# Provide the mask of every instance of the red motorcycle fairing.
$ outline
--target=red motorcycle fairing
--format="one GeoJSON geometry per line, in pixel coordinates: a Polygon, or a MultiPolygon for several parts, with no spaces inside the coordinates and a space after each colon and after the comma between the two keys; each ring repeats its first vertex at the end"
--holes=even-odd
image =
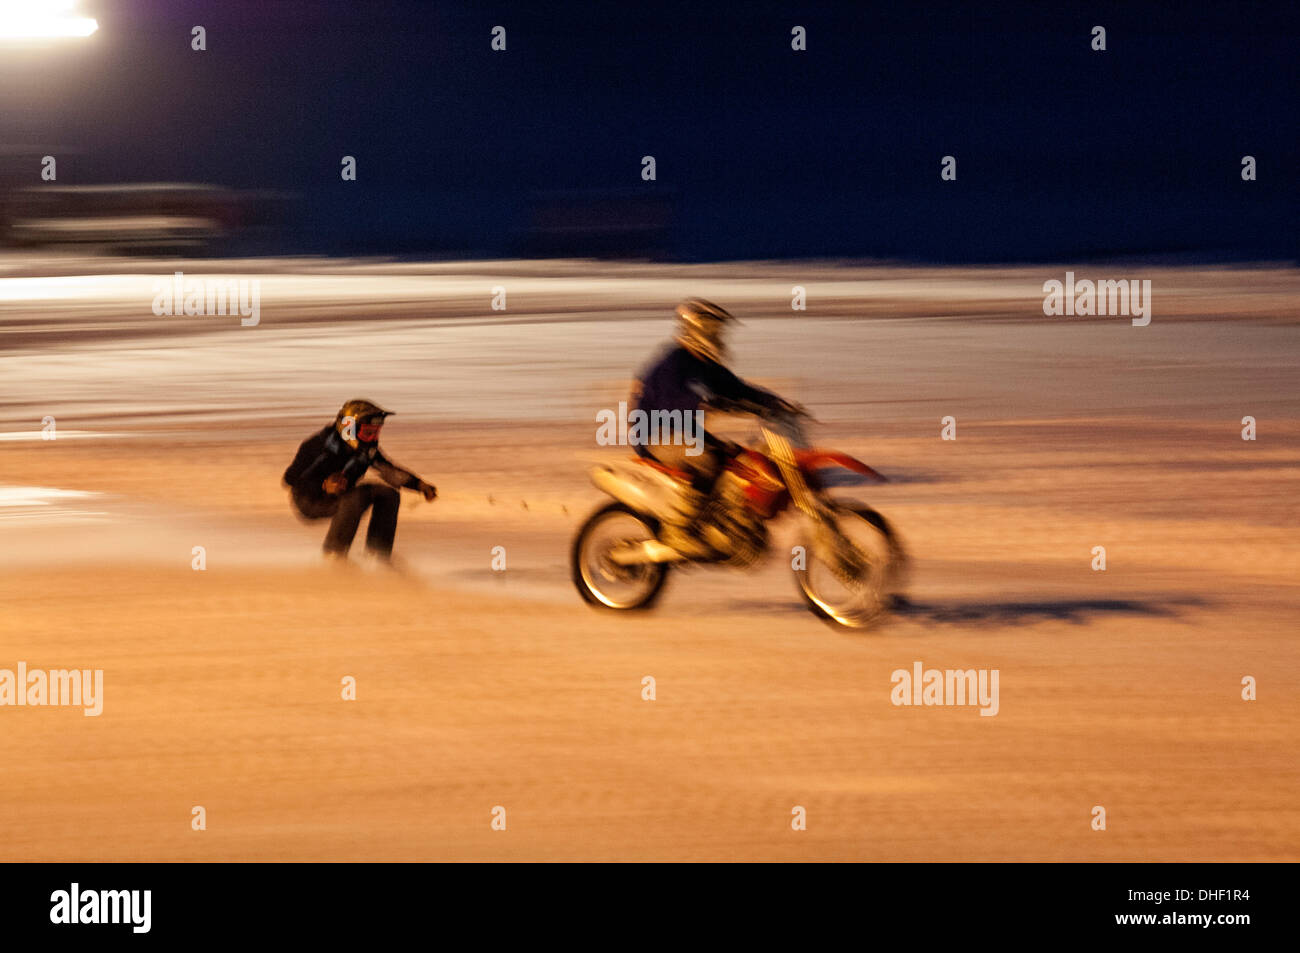
{"type": "Polygon", "coordinates": [[[745,449],[729,461],[726,471],[737,481],[746,505],[762,518],[769,519],[781,512],[789,502],[789,493],[777,465],[765,455],[756,451],[745,449]]]}
{"type": "Polygon", "coordinates": [[[841,452],[816,448],[799,449],[795,448],[795,460],[801,471],[807,474],[830,467],[841,467],[879,482],[889,482],[887,478],[864,463],[849,455],[841,452]]]}
{"type": "Polygon", "coordinates": [[[634,455],[630,459],[637,463],[648,467],[682,482],[690,483],[692,479],[692,474],[669,466],[651,458],[634,455]]]}
{"type": "MultiPolygon", "coordinates": [[[[754,450],[745,449],[728,461],[723,471],[735,480],[745,505],[762,518],[769,519],[780,513],[789,501],[788,492],[777,465],[766,456],[754,450]]],[[[671,467],[651,458],[632,456],[632,460],[684,483],[690,483],[693,477],[690,473],[671,467]]]]}

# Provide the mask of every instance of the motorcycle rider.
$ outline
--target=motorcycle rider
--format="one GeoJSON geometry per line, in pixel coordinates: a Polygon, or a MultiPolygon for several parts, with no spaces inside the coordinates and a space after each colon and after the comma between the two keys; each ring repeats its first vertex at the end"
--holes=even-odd
{"type": "MultiPolygon", "coordinates": [[[[639,374],[633,393],[636,408],[647,413],[681,411],[683,419],[705,406],[744,401],[772,411],[798,412],[798,406],[769,391],[743,381],[726,367],[725,330],[737,319],[722,307],[701,298],[690,298],[676,305],[677,330],[674,342],[639,374]]],[[[637,454],[691,475],[690,485],[682,489],[678,509],[666,518],[661,529],[661,540],[684,555],[702,559],[723,549],[726,538],[706,539],[715,484],[726,462],[740,449],[735,444],[704,431],[702,445],[689,446],[686,436],[665,428],[658,442],[635,446],[637,454]]]]}
{"type": "Polygon", "coordinates": [[[417,491],[430,501],[436,497],[436,488],[388,459],[380,450],[377,442],[385,418],[392,413],[365,399],[353,399],[343,404],[334,421],[303,442],[282,478],[290,491],[292,503],[298,514],[305,520],[332,518],[322,549],[327,556],[345,559],[366,509],[372,510],[366,540],[367,550],[386,562],[391,558],[400,501],[398,487],[417,491]],[[385,484],[358,482],[372,466],[385,484]]]}

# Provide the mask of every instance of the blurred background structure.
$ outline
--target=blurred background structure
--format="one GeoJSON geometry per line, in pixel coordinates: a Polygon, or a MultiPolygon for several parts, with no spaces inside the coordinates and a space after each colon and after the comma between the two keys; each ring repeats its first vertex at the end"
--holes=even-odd
{"type": "Polygon", "coordinates": [[[1141,258],[1187,261],[1296,258],[1298,10],[1292,5],[1184,9],[1177,5],[1101,3],[1080,10],[1025,3],[889,5],[657,4],[654,9],[549,5],[317,0],[59,0],[100,24],[90,36],[37,44],[0,40],[0,135],[5,243],[96,242],[118,221],[123,245],[181,241],[241,252],[426,255],[443,257],[606,256],[684,260],[853,257],[941,263],[1141,258]],[[45,154],[58,159],[57,182],[39,178],[45,154]],[[342,181],[339,163],[356,157],[357,181],[342,181]],[[940,162],[956,159],[957,180],[940,181],[940,162]],[[806,51],[790,48],[795,25],[807,29],[806,51]],[[1093,25],[1106,27],[1106,50],[1092,50],[1093,25]],[[1255,182],[1239,175],[1246,154],[1257,159],[1255,182]],[[491,49],[493,27],[505,26],[505,51],[491,49]],[[205,51],[191,49],[194,27],[204,27],[205,51]],[[655,157],[655,180],[642,179],[644,156],[655,157]]]}

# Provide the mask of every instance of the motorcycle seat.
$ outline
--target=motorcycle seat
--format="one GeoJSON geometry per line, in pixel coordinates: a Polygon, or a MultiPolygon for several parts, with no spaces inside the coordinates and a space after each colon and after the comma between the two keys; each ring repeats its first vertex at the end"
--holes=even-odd
{"type": "Polygon", "coordinates": [[[632,459],[641,464],[648,466],[681,482],[690,483],[693,478],[689,472],[670,467],[658,461],[647,457],[633,456],[632,459]]]}

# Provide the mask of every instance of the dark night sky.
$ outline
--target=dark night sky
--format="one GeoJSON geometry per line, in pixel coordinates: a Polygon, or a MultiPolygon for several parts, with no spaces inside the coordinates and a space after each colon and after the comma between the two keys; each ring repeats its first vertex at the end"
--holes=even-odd
{"type": "Polygon", "coordinates": [[[1296,5],[1114,4],[772,4],[331,2],[327,0],[83,0],[81,8],[101,21],[94,39],[59,51],[0,56],[0,138],[60,156],[60,182],[191,181],[294,192],[284,250],[509,254],[537,194],[576,190],[586,194],[656,192],[674,208],[668,253],[686,259],[804,256],[881,256],[942,262],[1171,255],[1189,258],[1296,258],[1300,13],[1296,5]],[[1246,153],[1258,159],[1259,181],[1242,183],[1239,162],[1246,153]],[[339,158],[358,156],[358,182],[340,181],[339,158]],[[939,181],[940,157],[957,156],[958,181],[939,181]],[[208,51],[190,52],[189,28],[207,27],[208,51]],[[640,181],[640,157],[656,156],[658,182],[640,181]],[[790,28],[808,27],[808,52],[790,50],[790,28]],[[490,51],[490,28],[507,27],[508,52],[490,51]],[[1107,27],[1108,51],[1089,49],[1092,25],[1107,27]]]}

